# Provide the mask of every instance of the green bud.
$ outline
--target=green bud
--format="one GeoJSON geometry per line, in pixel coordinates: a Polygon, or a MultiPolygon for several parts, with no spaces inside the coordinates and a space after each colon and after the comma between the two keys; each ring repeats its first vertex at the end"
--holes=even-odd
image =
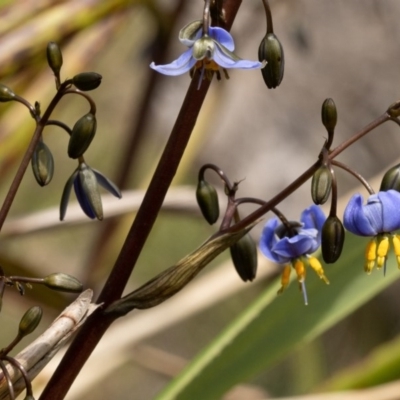
{"type": "Polygon", "coordinates": [[[334,99],[329,98],[324,101],[322,106],[321,113],[322,122],[326,129],[327,129],[328,133],[333,133],[337,122],[337,111],[336,106],[333,100],[334,99]]]}
{"type": "Polygon", "coordinates": [[[32,156],[31,163],[33,172],[37,182],[40,186],[44,186],[48,184],[51,180],[53,176],[54,168],[54,160],[51,151],[43,141],[39,141],[36,147],[32,156]]]}
{"type": "Polygon", "coordinates": [[[88,91],[93,90],[100,86],[102,78],[103,77],[99,74],[94,72],[86,72],[75,75],[72,79],[73,83],[77,89],[84,91],[88,91]]]}
{"type": "Polygon", "coordinates": [[[230,252],[232,260],[236,270],[243,281],[253,281],[256,275],[258,262],[257,257],[257,248],[255,243],[250,234],[246,234],[234,244],[230,248],[230,252]]]}
{"type": "Polygon", "coordinates": [[[50,67],[56,76],[59,77],[59,74],[63,63],[63,59],[61,51],[58,45],[54,42],[49,42],[47,46],[47,57],[48,63],[50,67]]]}
{"type": "Polygon", "coordinates": [[[6,86],[2,84],[0,84],[0,102],[6,102],[14,100],[15,96],[15,94],[11,89],[6,86]]]}
{"type": "Polygon", "coordinates": [[[29,309],[24,315],[21,320],[19,326],[19,337],[23,337],[33,332],[36,328],[40,322],[42,315],[42,311],[41,307],[37,306],[34,306],[29,309]]]}
{"type": "Polygon", "coordinates": [[[323,165],[315,172],[312,178],[311,189],[311,193],[313,202],[318,205],[324,204],[328,199],[331,191],[332,183],[332,175],[330,170],[328,166],[323,165]]]}
{"type": "Polygon", "coordinates": [[[400,164],[398,164],[387,171],[384,176],[381,183],[380,190],[381,191],[395,190],[400,192],[400,164]]]}
{"type": "Polygon", "coordinates": [[[219,208],[218,195],[214,187],[205,180],[200,180],[197,187],[196,194],[197,201],[201,211],[204,217],[209,224],[214,224],[218,220],[219,216],[219,208]]]}
{"type": "Polygon", "coordinates": [[[95,135],[97,126],[96,118],[93,114],[89,113],[79,119],[75,124],[72,130],[68,146],[68,153],[69,157],[75,159],[81,156],[88,148],[95,135]]]}
{"type": "Polygon", "coordinates": [[[321,246],[323,258],[326,263],[333,263],[337,261],[341,254],[343,247],[345,236],[345,231],[342,222],[335,216],[329,216],[325,222],[322,229],[321,239],[321,246]]]}
{"type": "Polygon", "coordinates": [[[82,283],[74,277],[70,275],[62,273],[54,273],[47,276],[43,279],[45,286],[51,289],[64,292],[77,293],[81,293],[83,289],[82,283]]]}
{"type": "Polygon", "coordinates": [[[259,61],[265,61],[268,63],[261,70],[263,78],[268,88],[275,88],[280,85],[283,78],[284,72],[284,53],[283,48],[280,42],[274,33],[267,33],[263,39],[259,47],[258,53],[259,61]]]}
{"type": "Polygon", "coordinates": [[[99,191],[97,178],[95,174],[92,169],[87,166],[86,164],[82,163],[79,167],[79,177],[85,197],[85,198],[89,203],[95,215],[98,220],[103,220],[103,211],[100,193],[99,191]]]}

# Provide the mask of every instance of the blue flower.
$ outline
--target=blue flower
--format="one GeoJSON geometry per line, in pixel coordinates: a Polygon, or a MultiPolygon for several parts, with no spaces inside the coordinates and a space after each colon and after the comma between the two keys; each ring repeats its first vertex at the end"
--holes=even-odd
{"type": "Polygon", "coordinates": [[[173,76],[184,74],[192,69],[196,70],[201,69],[201,80],[204,76],[205,71],[208,78],[211,71],[215,71],[219,76],[219,68],[226,69],[232,68],[249,69],[257,69],[262,68],[263,64],[257,61],[244,60],[235,55],[233,51],[235,47],[233,39],[229,32],[219,27],[208,27],[208,34],[203,34],[203,25],[202,21],[194,21],[183,28],[179,34],[179,40],[183,44],[190,48],[170,64],[156,66],[153,61],[150,65],[151,68],[163,74],[173,76]]]}
{"type": "Polygon", "coordinates": [[[65,216],[72,187],[74,185],[75,194],[82,209],[87,216],[92,219],[96,218],[102,221],[103,217],[103,212],[101,198],[98,185],[103,187],[116,197],[121,198],[122,196],[117,186],[97,170],[91,168],[84,163],[80,163],[78,167],[68,180],[64,188],[60,206],[60,220],[62,221],[65,216]]]}
{"type": "Polygon", "coordinates": [[[344,225],[347,230],[359,236],[371,236],[373,237],[366,249],[365,271],[370,274],[376,263],[378,269],[386,265],[387,255],[390,246],[389,239],[391,235],[398,264],[400,268],[400,239],[399,235],[392,235],[391,232],[400,229],[400,193],[394,190],[381,191],[376,194],[370,195],[365,205],[363,205],[363,198],[361,194],[357,194],[353,195],[345,209],[343,220],[344,225]]]}
{"type": "Polygon", "coordinates": [[[317,258],[309,256],[318,249],[321,243],[321,231],[326,218],[323,212],[318,206],[313,205],[301,213],[300,222],[288,222],[282,223],[276,218],[270,219],[266,224],[263,230],[260,241],[260,250],[269,259],[279,264],[284,265],[281,280],[282,285],[278,293],[282,292],[288,284],[292,267],[295,269],[300,287],[303,292],[305,302],[307,305],[307,297],[305,287],[305,265],[308,265],[315,270],[318,275],[322,279],[328,284],[329,282],[325,276],[321,265],[317,258]]]}

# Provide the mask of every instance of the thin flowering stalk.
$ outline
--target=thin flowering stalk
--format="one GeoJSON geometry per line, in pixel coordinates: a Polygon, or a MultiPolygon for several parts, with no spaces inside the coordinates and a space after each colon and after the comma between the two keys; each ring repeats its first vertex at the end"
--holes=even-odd
{"type": "MultiPolygon", "coordinates": [[[[310,179],[320,166],[321,162],[319,159],[301,175],[283,190],[271,199],[264,205],[250,214],[234,225],[226,229],[226,232],[237,232],[252,223],[256,221],[290,195],[306,182],[309,178],[310,179]]],[[[328,154],[328,159],[332,160],[354,143],[370,132],[391,119],[387,112],[385,112],[350,138],[339,145],[328,154]]]]}

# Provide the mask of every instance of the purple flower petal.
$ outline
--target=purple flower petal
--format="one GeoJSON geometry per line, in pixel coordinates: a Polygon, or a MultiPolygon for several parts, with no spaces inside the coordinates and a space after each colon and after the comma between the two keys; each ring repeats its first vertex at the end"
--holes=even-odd
{"type": "Polygon", "coordinates": [[[209,36],[228,50],[232,52],[235,48],[233,37],[232,38],[231,34],[222,28],[218,27],[209,27],[209,36]]]}
{"type": "MultiPolygon", "coordinates": [[[[351,232],[357,235],[364,236],[374,236],[380,232],[376,228],[376,224],[375,226],[371,225],[371,219],[372,215],[371,211],[368,212],[370,219],[365,215],[363,203],[363,197],[358,193],[353,195],[346,207],[343,218],[343,223],[346,229],[351,232]]],[[[372,208],[376,205],[371,204],[372,208]]]]}
{"type": "MultiPolygon", "coordinates": [[[[288,259],[289,260],[312,252],[314,251],[310,251],[315,247],[316,241],[315,237],[311,237],[310,235],[303,234],[299,234],[290,238],[289,237],[285,237],[280,240],[273,246],[272,251],[277,255],[288,259]]],[[[318,234],[315,230],[315,236],[318,234]]],[[[318,249],[318,243],[317,246],[318,249]]]]}
{"type": "Polygon", "coordinates": [[[320,244],[321,231],[324,224],[326,220],[326,217],[321,208],[316,205],[313,205],[308,208],[302,212],[300,220],[304,225],[304,229],[308,229],[312,228],[318,231],[317,239],[320,244]]]}
{"type": "Polygon", "coordinates": [[[260,240],[259,245],[260,249],[264,256],[273,261],[277,263],[281,263],[280,258],[275,255],[271,250],[278,240],[275,234],[275,231],[279,223],[278,218],[273,218],[268,220],[263,229],[260,240]]]}
{"type": "Polygon", "coordinates": [[[391,232],[400,229],[400,193],[394,190],[390,190],[385,192],[379,192],[378,197],[382,204],[382,226],[383,232],[391,232]]]}
{"type": "Polygon", "coordinates": [[[163,65],[155,65],[153,61],[150,65],[150,67],[160,73],[171,76],[175,76],[183,74],[189,71],[194,65],[196,61],[192,56],[192,49],[190,49],[185,52],[177,59],[169,64],[163,65]]]}

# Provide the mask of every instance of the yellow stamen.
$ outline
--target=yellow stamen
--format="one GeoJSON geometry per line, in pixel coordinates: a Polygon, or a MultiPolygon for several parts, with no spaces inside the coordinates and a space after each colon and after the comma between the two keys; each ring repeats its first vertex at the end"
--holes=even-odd
{"type": "Polygon", "coordinates": [[[310,267],[315,271],[320,278],[321,279],[327,284],[329,284],[329,280],[327,278],[324,273],[324,271],[318,259],[314,257],[311,257],[308,259],[310,267]]]}
{"type": "Polygon", "coordinates": [[[388,237],[385,235],[379,239],[379,241],[377,249],[377,268],[379,269],[384,266],[385,262],[386,262],[387,254],[389,250],[390,244],[389,246],[389,241],[388,237]]]}
{"type": "Polygon", "coordinates": [[[293,265],[297,275],[298,282],[303,282],[305,279],[306,272],[305,268],[304,263],[301,259],[298,259],[294,260],[294,265],[293,265]]]}
{"type": "Polygon", "coordinates": [[[376,256],[376,252],[377,246],[375,238],[368,243],[368,244],[366,248],[365,257],[365,261],[364,270],[369,274],[370,274],[375,264],[376,256]]]}
{"type": "Polygon", "coordinates": [[[281,275],[281,287],[278,291],[278,294],[281,294],[288,285],[290,281],[291,267],[290,265],[285,265],[283,271],[281,275]]]}
{"type": "Polygon", "coordinates": [[[393,235],[392,239],[394,250],[394,254],[395,252],[398,267],[400,270],[400,235],[396,235],[393,235]]]}

